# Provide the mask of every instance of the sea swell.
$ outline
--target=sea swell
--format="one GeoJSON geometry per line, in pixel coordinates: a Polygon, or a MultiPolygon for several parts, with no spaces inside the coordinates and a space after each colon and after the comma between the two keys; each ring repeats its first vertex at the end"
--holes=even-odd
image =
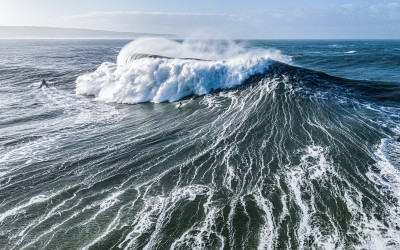
{"type": "MultiPolygon", "coordinates": [[[[190,92],[168,99],[152,99],[149,101],[175,101],[187,94],[205,95],[213,89],[235,88],[186,101],[177,128],[163,129],[165,147],[154,155],[160,155],[157,161],[142,163],[143,170],[158,174],[144,174],[152,177],[136,189],[138,194],[133,204],[141,207],[129,225],[133,229],[119,243],[120,248],[155,248],[166,246],[172,249],[188,248],[201,249],[213,248],[306,249],[397,249],[400,245],[399,230],[400,224],[398,163],[392,163],[399,151],[396,139],[399,135],[398,126],[400,119],[398,107],[384,106],[380,99],[382,93],[398,90],[376,83],[342,79],[267,59],[259,64],[246,64],[240,61],[243,72],[251,71],[232,85],[217,85],[225,78],[212,78],[214,85],[203,92],[190,92]],[[196,212],[192,215],[185,213],[187,207],[193,207],[196,212]],[[176,238],[166,236],[173,227],[176,238]],[[143,205],[137,205],[136,199],[144,201],[143,205]],[[396,152],[387,153],[388,148],[396,152]],[[185,133],[179,129],[185,127],[185,133]]],[[[198,69],[202,63],[209,66],[217,62],[201,62],[184,59],[146,58],[135,61],[148,65],[146,60],[191,65],[198,69]]],[[[207,76],[220,73],[221,69],[210,71],[207,67],[207,76]]],[[[169,119],[162,124],[174,123],[169,119]]],[[[161,135],[153,139],[158,141],[161,135]]]]}
{"type": "Polygon", "coordinates": [[[237,45],[232,45],[226,50],[211,50],[208,46],[200,49],[198,43],[188,42],[180,43],[163,39],[138,39],[124,47],[119,54],[117,63],[108,62],[104,63],[94,72],[80,76],[76,81],[76,93],[96,96],[98,100],[108,102],[127,103],[132,104],[144,102],[152,102],[157,103],[167,101],[175,101],[190,95],[203,95],[215,90],[232,88],[241,84],[252,75],[263,73],[268,69],[275,59],[290,61],[289,57],[282,55],[277,51],[266,50],[250,51],[245,51],[237,45]],[[224,51],[230,51],[229,55],[224,51]]]}
{"type": "Polygon", "coordinates": [[[209,47],[191,42],[176,43],[143,41],[139,47],[125,46],[116,62],[106,62],[93,72],[78,77],[76,88],[107,102],[135,103],[148,102],[136,105],[111,104],[71,93],[76,85],[64,89],[56,84],[48,88],[38,88],[39,81],[29,86],[17,85],[32,91],[17,91],[4,84],[1,90],[18,97],[2,104],[2,135],[0,139],[0,245],[7,249],[50,249],[63,248],[86,249],[380,249],[398,249],[400,245],[400,165],[400,110],[395,96],[398,90],[395,83],[359,81],[340,78],[290,65],[289,57],[266,50],[247,50],[240,46],[224,44],[232,48],[231,52],[212,43],[209,47]],[[177,108],[173,100],[182,100],[181,109],[177,108]],[[194,98],[182,98],[187,95],[199,95],[194,98]],[[157,49],[156,43],[165,44],[157,49]]]}
{"type": "Polygon", "coordinates": [[[99,101],[133,104],[147,102],[158,103],[167,101],[172,102],[191,95],[199,96],[219,90],[231,89],[244,84],[256,83],[263,78],[271,78],[285,76],[290,76],[306,81],[310,84],[330,88],[342,87],[341,93],[349,94],[353,91],[360,98],[367,96],[377,99],[396,102],[400,100],[400,86],[396,83],[346,79],[336,77],[291,65],[291,57],[281,54],[279,50],[265,49],[245,49],[243,45],[226,42],[184,41],[180,43],[161,38],[140,38],[123,47],[118,56],[117,62],[103,62],[95,71],[81,75],[76,80],[76,94],[95,96],[99,101]]]}

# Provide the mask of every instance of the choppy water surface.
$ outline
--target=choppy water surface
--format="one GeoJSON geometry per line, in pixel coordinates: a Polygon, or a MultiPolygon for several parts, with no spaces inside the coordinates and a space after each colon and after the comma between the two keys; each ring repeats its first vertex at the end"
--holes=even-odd
{"type": "Polygon", "coordinates": [[[300,249],[400,249],[400,89],[400,41],[243,41],[179,42],[149,39],[136,41],[122,49],[130,41],[0,41],[0,245],[2,249],[300,249]],[[43,77],[49,81],[50,88],[38,88],[43,77]],[[139,53],[163,56],[134,57],[139,53]]]}

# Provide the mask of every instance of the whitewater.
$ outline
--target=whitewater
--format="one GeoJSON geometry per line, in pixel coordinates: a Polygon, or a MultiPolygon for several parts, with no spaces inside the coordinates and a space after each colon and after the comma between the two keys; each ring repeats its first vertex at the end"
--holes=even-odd
{"type": "Polygon", "coordinates": [[[252,75],[265,72],[268,68],[272,59],[290,62],[290,57],[281,55],[278,50],[255,50],[247,51],[240,46],[231,42],[226,42],[225,47],[221,50],[221,43],[210,44],[203,41],[194,42],[190,40],[181,43],[163,38],[141,38],[130,43],[121,50],[116,63],[108,62],[103,63],[95,72],[81,76],[77,80],[76,93],[96,96],[98,100],[109,102],[125,103],[134,104],[144,102],[152,102],[157,103],[167,101],[176,101],[190,95],[204,95],[214,90],[229,89],[241,84],[252,75]]]}
{"type": "Polygon", "coordinates": [[[400,249],[400,108],[399,41],[255,41],[197,40],[172,41],[162,38],[141,38],[134,41],[46,40],[0,41],[0,245],[2,249],[338,249],[400,249]],[[39,87],[43,77],[49,82],[50,88],[39,87]]]}

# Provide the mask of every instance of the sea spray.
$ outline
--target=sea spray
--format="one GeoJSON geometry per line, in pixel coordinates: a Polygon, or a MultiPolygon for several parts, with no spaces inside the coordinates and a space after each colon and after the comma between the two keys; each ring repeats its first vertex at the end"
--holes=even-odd
{"type": "Polygon", "coordinates": [[[94,72],[80,76],[76,81],[76,94],[94,95],[100,101],[134,104],[144,102],[154,102],[175,101],[189,95],[204,95],[214,90],[231,88],[241,84],[252,75],[265,72],[270,66],[273,59],[285,62],[290,62],[290,57],[282,55],[279,51],[267,49],[259,49],[247,50],[243,44],[236,43],[229,41],[198,41],[188,40],[181,43],[163,38],[140,38],[130,43],[123,48],[118,56],[117,63],[105,62],[94,72]]]}

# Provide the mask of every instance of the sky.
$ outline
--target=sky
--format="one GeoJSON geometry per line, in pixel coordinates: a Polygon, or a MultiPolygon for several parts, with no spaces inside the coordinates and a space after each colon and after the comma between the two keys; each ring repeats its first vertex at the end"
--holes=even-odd
{"type": "Polygon", "coordinates": [[[287,0],[195,0],[56,0],[0,0],[0,26],[41,26],[106,30],[130,32],[174,34],[181,37],[195,36],[206,37],[225,37],[235,39],[366,39],[400,39],[400,0],[377,1],[343,0],[307,0],[303,1],[287,0]]]}

